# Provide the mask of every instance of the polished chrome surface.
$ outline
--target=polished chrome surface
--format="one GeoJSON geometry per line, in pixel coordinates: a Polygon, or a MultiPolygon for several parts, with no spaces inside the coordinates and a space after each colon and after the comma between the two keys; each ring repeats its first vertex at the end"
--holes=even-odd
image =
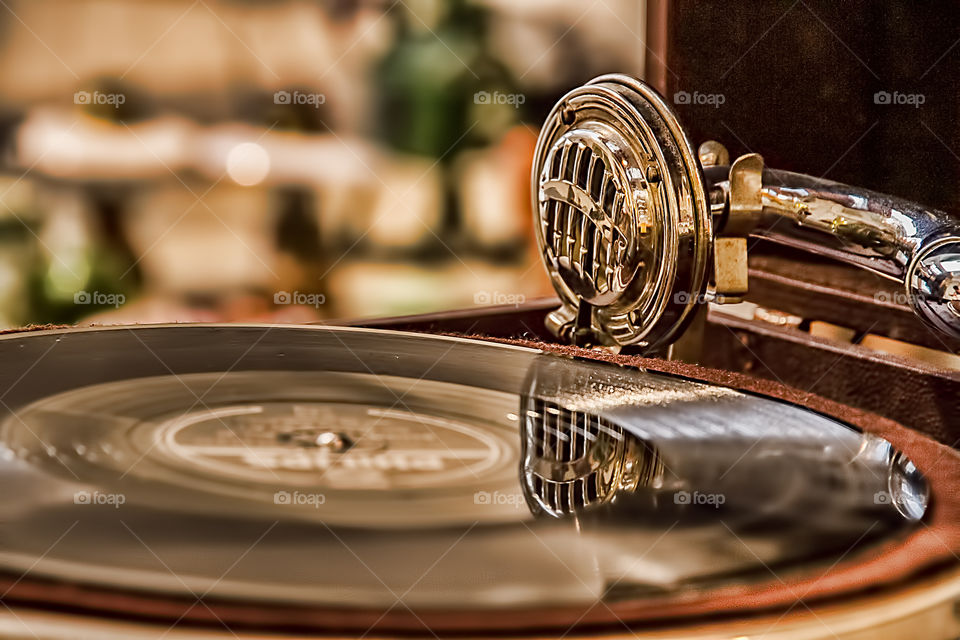
{"type": "Polygon", "coordinates": [[[548,116],[538,140],[533,176],[536,235],[543,259],[563,306],[549,316],[547,324],[555,334],[578,344],[615,346],[629,344],[652,346],[670,342],[690,319],[696,300],[705,289],[709,258],[710,214],[696,158],[669,106],[644,84],[626,75],[602,76],[564,96],[548,116]]]}
{"type": "MultiPolygon", "coordinates": [[[[916,203],[852,186],[790,172],[764,169],[758,192],[760,209],[755,215],[741,216],[734,224],[746,225],[748,233],[855,265],[904,284],[903,303],[909,303],[923,320],[933,328],[960,338],[960,225],[946,213],[916,203]]],[[[713,186],[728,193],[732,190],[729,181],[719,181],[713,186]]]]}
{"type": "Polygon", "coordinates": [[[541,223],[544,239],[550,243],[547,250],[554,258],[560,275],[579,297],[593,305],[607,304],[623,293],[643,258],[636,253],[646,248],[638,245],[637,236],[644,231],[648,193],[642,178],[638,176],[634,184],[624,184],[629,178],[623,175],[617,176],[616,168],[626,161],[614,155],[605,142],[618,149],[627,147],[626,141],[618,139],[615,131],[587,125],[581,129],[564,134],[547,153],[541,183],[541,223]],[[638,194],[633,203],[625,202],[628,193],[638,194]]]}
{"type": "Polygon", "coordinates": [[[702,301],[738,302],[747,291],[746,236],[760,236],[858,266],[905,284],[903,304],[909,304],[923,321],[937,330],[960,338],[960,223],[943,212],[908,201],[806,175],[766,169],[761,155],[748,154],[730,162],[726,149],[716,141],[703,142],[695,156],[672,110],[651,87],[629,76],[607,74],[571,91],[557,103],[541,130],[534,163],[533,188],[536,233],[543,258],[563,306],[548,317],[547,326],[560,338],[577,344],[612,346],[636,345],[648,350],[678,339],[702,301]]]}
{"type": "Polygon", "coordinates": [[[491,610],[499,607],[582,606],[650,596],[708,595],[718,584],[767,585],[774,566],[779,576],[801,575],[908,535],[926,515],[928,486],[918,470],[885,441],[794,405],[678,378],[492,343],[372,330],[277,326],[162,326],[45,332],[0,337],[0,380],[8,409],[0,425],[0,480],[7,491],[0,507],[0,568],[6,574],[137,593],[193,598],[195,593],[223,600],[389,610],[400,595],[410,609],[491,610]]]}
{"type": "Polygon", "coordinates": [[[618,425],[590,412],[570,410],[557,403],[526,395],[523,412],[523,462],[525,473],[522,479],[528,503],[535,514],[546,513],[555,516],[574,515],[586,508],[613,501],[621,491],[632,491],[640,487],[658,487],[662,483],[664,470],[659,454],[642,440],[629,436],[618,425]]]}

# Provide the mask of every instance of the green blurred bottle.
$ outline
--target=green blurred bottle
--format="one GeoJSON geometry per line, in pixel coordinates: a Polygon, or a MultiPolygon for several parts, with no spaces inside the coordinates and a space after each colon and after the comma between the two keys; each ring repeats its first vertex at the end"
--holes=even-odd
{"type": "Polygon", "coordinates": [[[377,93],[375,130],[379,138],[397,150],[437,158],[448,165],[459,149],[487,144],[494,141],[521,117],[518,109],[508,105],[490,105],[477,96],[517,95],[516,85],[506,67],[488,50],[488,10],[465,0],[400,4],[395,10],[398,30],[394,46],[374,71],[374,82],[377,93]],[[424,13],[433,15],[433,21],[419,17],[424,13]],[[429,11],[417,11],[422,6],[429,11]]]}

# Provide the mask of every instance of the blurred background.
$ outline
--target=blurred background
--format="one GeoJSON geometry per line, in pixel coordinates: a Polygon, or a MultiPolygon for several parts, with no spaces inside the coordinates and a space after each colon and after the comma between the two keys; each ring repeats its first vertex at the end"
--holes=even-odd
{"type": "Polygon", "coordinates": [[[624,0],[607,0],[588,11],[579,0],[332,0],[325,2],[41,0],[5,3],[0,12],[0,128],[4,142],[0,202],[0,327],[34,323],[270,320],[295,322],[403,314],[484,304],[515,304],[552,292],[531,244],[528,174],[539,124],[557,97],[571,87],[609,69],[643,73],[645,4],[624,0]]]}
{"type": "MultiPolygon", "coordinates": [[[[673,102],[694,144],[715,137],[736,154],[759,151],[771,166],[857,184],[956,212],[960,171],[960,15],[935,4],[820,0],[591,0],[328,0],[319,2],[232,0],[20,0],[0,5],[0,328],[34,323],[270,320],[291,322],[395,315],[494,304],[516,304],[553,294],[532,244],[529,197],[530,158],[541,121],[560,94],[599,74],[615,71],[643,76],[673,102]]],[[[785,258],[785,274],[795,276],[798,257],[761,244],[751,247],[751,267],[785,258]]],[[[810,305],[785,301],[780,308],[801,315],[810,305]]]]}

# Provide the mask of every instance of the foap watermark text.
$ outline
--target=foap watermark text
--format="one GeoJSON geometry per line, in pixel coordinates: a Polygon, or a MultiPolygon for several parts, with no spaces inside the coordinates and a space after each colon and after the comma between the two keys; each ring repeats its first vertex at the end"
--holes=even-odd
{"type": "Polygon", "coordinates": [[[525,303],[525,297],[523,294],[502,292],[498,291],[477,291],[474,295],[474,304],[479,305],[519,305],[525,303]]]}
{"type": "Polygon", "coordinates": [[[121,93],[106,93],[98,91],[89,92],[81,90],[74,93],[73,100],[76,105],[109,105],[118,108],[126,102],[126,96],[121,93]]]}
{"type": "Polygon", "coordinates": [[[491,492],[485,491],[478,491],[474,493],[474,504],[479,505],[507,505],[519,508],[526,504],[522,495],[511,493],[505,493],[498,491],[491,492]]]}
{"type": "Polygon", "coordinates": [[[524,94],[518,93],[505,93],[498,91],[491,92],[485,91],[479,91],[474,94],[474,103],[480,105],[508,105],[518,109],[525,102],[526,98],[524,94]]]}
{"type": "Polygon", "coordinates": [[[74,293],[74,304],[81,305],[112,306],[116,308],[124,304],[126,299],[124,294],[118,293],[111,293],[96,291],[90,292],[84,290],[74,293]]]}
{"type": "Polygon", "coordinates": [[[926,102],[926,95],[919,93],[905,93],[897,91],[890,92],[886,91],[879,91],[874,94],[874,103],[878,105],[903,105],[918,108],[926,102]]]}
{"type": "Polygon", "coordinates": [[[321,493],[308,493],[297,491],[290,492],[286,491],[277,491],[274,495],[274,503],[278,505],[310,506],[314,508],[320,508],[325,502],[325,495],[321,493]]]}
{"type": "Polygon", "coordinates": [[[689,492],[685,491],[679,491],[674,494],[674,503],[678,505],[709,505],[718,508],[725,503],[726,499],[724,494],[720,493],[705,493],[698,491],[689,492]]]}
{"type": "Polygon", "coordinates": [[[721,93],[702,93],[698,91],[691,92],[679,91],[673,95],[675,105],[704,105],[718,108],[725,103],[726,99],[725,95],[721,93]]]}
{"type": "Polygon", "coordinates": [[[124,494],[120,493],[105,493],[98,491],[91,492],[86,490],[76,491],[73,497],[74,504],[81,505],[109,505],[118,508],[126,502],[126,498],[124,494]]]}
{"type": "Polygon", "coordinates": [[[280,105],[308,105],[317,108],[326,103],[326,96],[322,93],[308,93],[297,91],[290,92],[283,90],[274,92],[274,103],[280,105]]]}
{"type": "Polygon", "coordinates": [[[296,305],[311,306],[318,308],[325,303],[325,295],[321,293],[308,293],[297,291],[290,292],[286,291],[279,291],[274,293],[274,303],[278,305],[296,305]]]}

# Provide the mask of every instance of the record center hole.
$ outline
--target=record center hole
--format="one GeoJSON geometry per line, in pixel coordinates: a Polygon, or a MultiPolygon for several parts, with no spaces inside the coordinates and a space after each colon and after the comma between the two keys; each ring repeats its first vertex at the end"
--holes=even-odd
{"type": "Polygon", "coordinates": [[[344,452],[351,448],[354,444],[353,440],[345,433],[326,430],[303,429],[277,434],[277,441],[286,444],[293,444],[305,448],[323,448],[339,453],[344,452]]]}

